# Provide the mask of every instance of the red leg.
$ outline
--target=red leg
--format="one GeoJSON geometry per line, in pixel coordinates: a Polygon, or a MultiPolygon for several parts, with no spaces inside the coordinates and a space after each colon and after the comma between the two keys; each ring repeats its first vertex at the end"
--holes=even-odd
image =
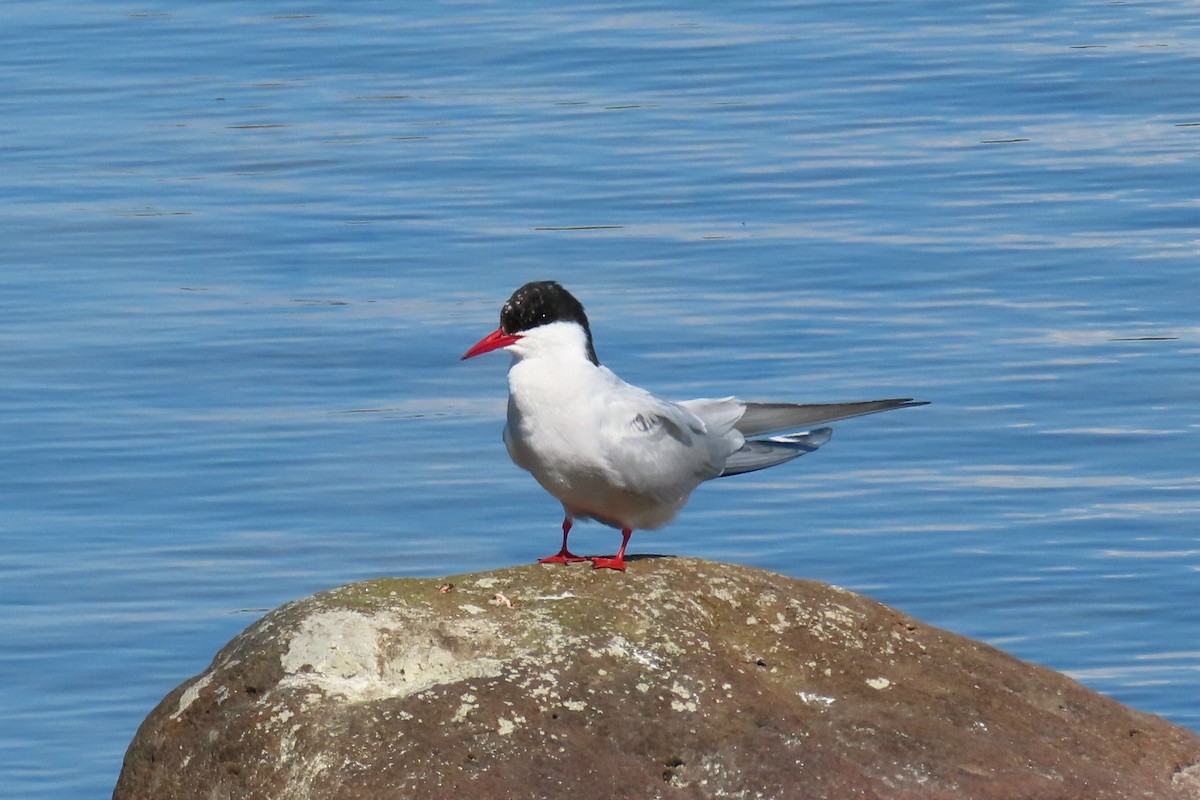
{"type": "Polygon", "coordinates": [[[593,557],[589,559],[592,563],[594,568],[599,569],[612,569],[621,571],[625,571],[626,566],[624,558],[625,550],[632,533],[632,528],[625,527],[622,531],[623,540],[619,549],[615,557],[610,558],[604,557],[593,557]]]}
{"type": "Polygon", "coordinates": [[[565,516],[562,527],[563,531],[563,541],[561,551],[554,555],[538,559],[538,563],[546,564],[559,563],[573,563],[585,561],[586,559],[570,553],[567,547],[567,541],[569,533],[573,525],[573,522],[570,516],[565,516]]]}

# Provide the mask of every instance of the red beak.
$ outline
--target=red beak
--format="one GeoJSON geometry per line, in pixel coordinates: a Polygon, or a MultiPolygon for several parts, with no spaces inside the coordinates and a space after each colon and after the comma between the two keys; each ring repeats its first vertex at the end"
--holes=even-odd
{"type": "Polygon", "coordinates": [[[498,328],[473,345],[462,357],[463,360],[488,352],[508,346],[522,339],[521,335],[506,334],[502,328],[498,328]]]}

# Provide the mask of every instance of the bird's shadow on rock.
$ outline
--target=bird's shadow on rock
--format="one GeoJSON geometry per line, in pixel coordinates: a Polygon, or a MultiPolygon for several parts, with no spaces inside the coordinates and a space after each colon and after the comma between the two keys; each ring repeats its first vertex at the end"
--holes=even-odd
{"type": "Polygon", "coordinates": [[[625,557],[626,562],[633,562],[666,559],[674,559],[679,557],[673,554],[645,553],[627,554],[625,557]]]}

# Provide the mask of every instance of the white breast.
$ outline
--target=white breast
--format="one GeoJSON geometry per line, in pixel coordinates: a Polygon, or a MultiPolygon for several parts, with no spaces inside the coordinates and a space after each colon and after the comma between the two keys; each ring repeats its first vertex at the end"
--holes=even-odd
{"type": "Polygon", "coordinates": [[[719,474],[728,455],[741,447],[742,437],[730,428],[713,432],[692,412],[626,383],[609,370],[582,359],[563,361],[537,358],[517,359],[509,373],[509,399],[505,443],[514,462],[534,475],[542,486],[561,501],[571,516],[594,518],[618,528],[657,528],[672,520],[698,484],[719,474]]]}

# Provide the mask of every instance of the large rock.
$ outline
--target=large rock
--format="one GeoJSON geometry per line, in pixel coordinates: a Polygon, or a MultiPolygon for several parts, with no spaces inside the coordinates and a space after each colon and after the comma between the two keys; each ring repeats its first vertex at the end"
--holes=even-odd
{"type": "Polygon", "coordinates": [[[208,670],[170,693],[146,720],[129,749],[114,796],[120,800],[167,798],[696,798],[1173,798],[1200,798],[1200,736],[1096,694],[1056,672],[1016,660],[986,645],[947,633],[849,591],[753,569],[680,558],[641,558],[624,574],[588,568],[528,566],[438,580],[380,579],[335,589],[282,607],[248,628],[220,652],[208,670]]]}

